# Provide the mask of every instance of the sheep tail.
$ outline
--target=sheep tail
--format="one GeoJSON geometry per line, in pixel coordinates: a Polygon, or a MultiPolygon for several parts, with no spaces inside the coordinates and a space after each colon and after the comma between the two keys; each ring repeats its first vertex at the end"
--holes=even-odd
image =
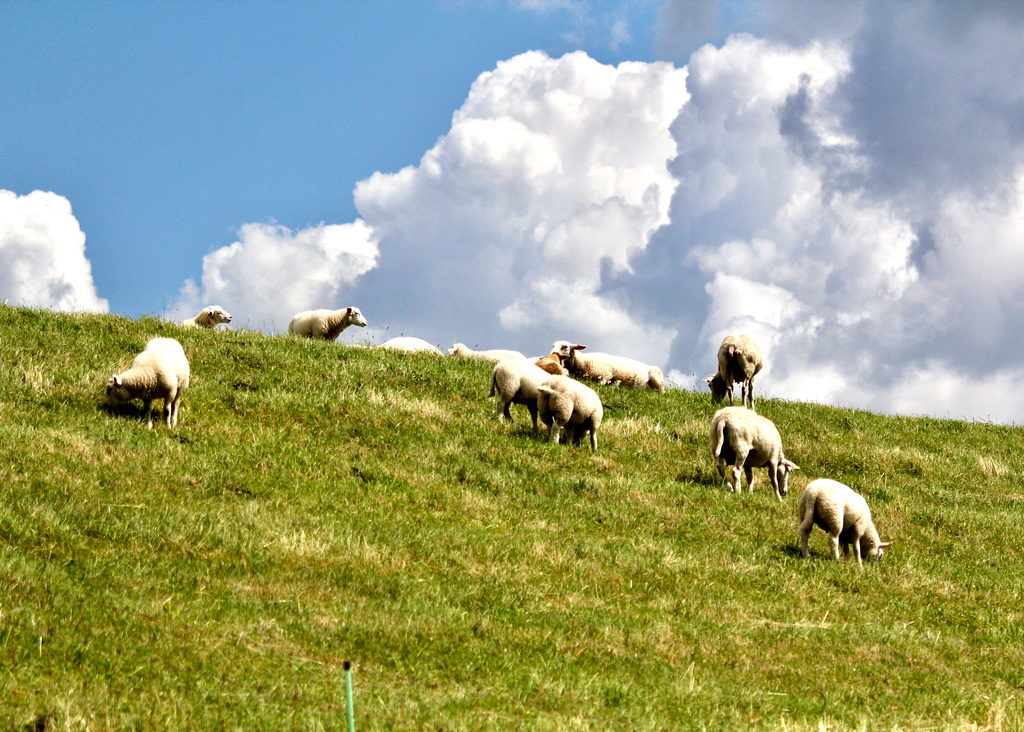
{"type": "Polygon", "coordinates": [[[715,436],[715,442],[714,457],[717,461],[721,455],[721,451],[724,444],[726,424],[725,420],[720,420],[716,425],[717,432],[715,436]]]}
{"type": "Polygon", "coordinates": [[[490,382],[490,390],[488,396],[490,397],[494,397],[496,393],[496,377],[494,371],[492,371],[490,382]]]}

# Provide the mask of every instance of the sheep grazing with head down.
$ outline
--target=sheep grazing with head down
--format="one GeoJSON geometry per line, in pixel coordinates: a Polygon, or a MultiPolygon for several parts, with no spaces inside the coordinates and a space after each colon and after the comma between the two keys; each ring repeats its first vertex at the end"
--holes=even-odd
{"type": "Polygon", "coordinates": [[[496,398],[496,414],[499,420],[503,418],[511,422],[510,405],[514,403],[524,405],[529,409],[535,431],[537,427],[539,386],[549,377],[548,373],[526,360],[513,358],[499,361],[492,370],[489,395],[496,398]]]}
{"type": "Polygon", "coordinates": [[[612,384],[635,388],[647,388],[661,392],[665,390],[663,372],[656,366],[651,366],[630,358],[601,353],[580,354],[587,346],[560,340],[553,343],[552,352],[558,354],[564,367],[574,376],[591,380],[604,384],[612,384]]]}
{"type": "Polygon", "coordinates": [[[743,407],[727,407],[717,411],[711,422],[710,433],[711,453],[716,460],[719,473],[732,492],[741,492],[740,471],[744,471],[750,494],[754,488],[753,467],[767,467],[770,481],[780,501],[788,492],[788,476],[791,471],[799,469],[797,465],[784,457],[780,433],[771,421],[743,407]],[[732,465],[731,482],[726,475],[726,465],[732,465]]]}
{"type": "Polygon", "coordinates": [[[821,478],[809,483],[800,498],[798,511],[799,523],[798,533],[801,538],[803,557],[809,557],[808,539],[815,524],[829,534],[830,550],[835,559],[839,561],[841,544],[844,558],[848,556],[851,544],[858,563],[864,559],[873,560],[881,557],[890,542],[881,542],[865,499],[846,485],[834,480],[821,478]]]}
{"type": "Polygon", "coordinates": [[[144,350],[136,356],[128,370],[113,376],[107,381],[104,404],[111,409],[134,399],[142,399],[148,429],[153,427],[152,404],[155,399],[163,398],[166,415],[166,425],[170,428],[176,426],[179,401],[189,382],[190,372],[189,363],[179,342],[171,338],[154,338],[148,342],[144,350]]]}
{"type": "Polygon", "coordinates": [[[452,347],[448,349],[448,355],[492,362],[498,362],[505,359],[516,359],[525,360],[526,358],[521,352],[503,349],[477,350],[473,350],[461,343],[455,342],[452,347]]]}
{"type": "Polygon", "coordinates": [[[744,334],[734,334],[725,336],[718,352],[718,372],[705,380],[710,386],[713,402],[718,403],[728,394],[730,405],[733,404],[733,383],[741,382],[741,404],[745,405],[749,403],[750,409],[754,410],[753,384],[755,375],[761,370],[763,363],[762,352],[755,342],[744,334]]]}
{"type": "Polygon", "coordinates": [[[292,335],[313,338],[320,338],[330,341],[336,340],[343,330],[352,325],[363,327],[367,325],[367,321],[357,307],[347,307],[335,310],[322,309],[297,313],[289,324],[288,332],[292,335]]]}
{"type": "Polygon", "coordinates": [[[195,317],[181,321],[180,325],[189,328],[206,328],[211,329],[220,324],[226,324],[232,322],[232,316],[219,306],[213,305],[205,308],[198,313],[195,317]]]}
{"type": "Polygon", "coordinates": [[[552,442],[559,442],[563,429],[573,444],[579,443],[585,433],[589,432],[592,451],[597,451],[597,435],[603,416],[603,406],[598,395],[593,389],[566,376],[549,376],[538,388],[537,408],[541,421],[549,427],[549,437],[552,442]]]}

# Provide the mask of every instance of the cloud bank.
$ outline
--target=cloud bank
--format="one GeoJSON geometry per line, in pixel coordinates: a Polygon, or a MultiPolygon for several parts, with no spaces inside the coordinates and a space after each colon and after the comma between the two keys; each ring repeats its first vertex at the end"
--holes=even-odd
{"type": "Polygon", "coordinates": [[[54,193],[37,191],[21,196],[7,190],[0,190],[0,297],[8,304],[57,310],[107,312],[109,308],[107,300],[98,297],[93,282],[90,263],[85,254],[85,237],[67,199],[54,193]]]}

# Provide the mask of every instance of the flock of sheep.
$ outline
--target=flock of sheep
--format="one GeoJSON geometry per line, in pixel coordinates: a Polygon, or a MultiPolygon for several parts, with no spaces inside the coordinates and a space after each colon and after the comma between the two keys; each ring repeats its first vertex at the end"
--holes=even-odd
{"type": "MultiPolygon", "coordinates": [[[[563,433],[574,445],[588,435],[592,451],[596,451],[604,408],[597,393],[577,379],[664,392],[664,377],[660,369],[629,358],[600,353],[580,353],[587,347],[560,339],[547,356],[528,358],[518,351],[502,350],[475,351],[458,342],[449,349],[449,355],[494,362],[488,396],[496,398],[496,418],[511,420],[510,405],[526,405],[536,431],[539,419],[547,428],[550,441],[559,442],[563,433]]],[[[746,334],[726,335],[718,352],[718,372],[707,379],[715,403],[728,396],[732,406],[734,384],[740,383],[742,406],[723,407],[714,414],[710,428],[710,447],[725,485],[732,491],[741,492],[741,469],[752,494],[754,485],[753,468],[765,467],[776,495],[781,501],[788,492],[788,476],[799,467],[784,456],[780,434],[772,422],[754,411],[753,382],[763,365],[762,351],[746,334]]],[[[888,542],[881,542],[864,498],[842,483],[824,478],[810,482],[799,499],[798,514],[803,557],[809,557],[808,540],[815,524],[828,533],[831,553],[837,559],[848,555],[851,545],[858,562],[880,558],[888,542]]],[[[189,382],[189,363],[179,342],[172,338],[153,338],[125,371],[108,379],[104,404],[110,408],[141,398],[147,427],[153,428],[152,406],[155,399],[164,399],[165,423],[169,429],[176,425],[179,401],[189,382]]],[[[287,331],[292,335],[333,340],[349,325],[364,326],[368,323],[357,307],[303,312],[294,315],[287,331]]],[[[231,322],[231,315],[218,306],[209,306],[193,318],[181,322],[180,326],[210,328],[231,322]]],[[[441,351],[420,338],[402,337],[385,342],[381,347],[407,351],[441,351]]]]}

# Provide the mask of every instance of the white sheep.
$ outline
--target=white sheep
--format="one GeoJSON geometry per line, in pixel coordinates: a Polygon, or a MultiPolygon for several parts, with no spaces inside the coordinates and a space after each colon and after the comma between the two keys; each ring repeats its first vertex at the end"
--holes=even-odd
{"type": "Polygon", "coordinates": [[[219,324],[226,324],[232,322],[232,316],[219,306],[213,305],[205,308],[198,313],[195,317],[181,321],[180,325],[189,328],[195,328],[199,327],[212,329],[219,324]]]}
{"type": "Polygon", "coordinates": [[[704,380],[710,384],[713,402],[718,403],[728,394],[730,406],[733,402],[733,382],[741,382],[741,404],[745,405],[749,403],[750,409],[754,410],[753,386],[754,378],[763,366],[763,358],[761,350],[753,340],[744,334],[731,334],[724,338],[718,352],[718,372],[704,380]]]}
{"type": "Polygon", "coordinates": [[[749,492],[753,493],[754,483],[752,468],[767,467],[769,478],[777,496],[781,500],[788,492],[788,474],[800,467],[784,457],[780,433],[771,421],[743,407],[727,407],[717,411],[712,420],[710,430],[711,451],[717,462],[719,472],[728,487],[735,492],[741,491],[740,468],[744,470],[749,492]],[[726,465],[732,465],[732,482],[726,476],[726,465]]]}
{"type": "Polygon", "coordinates": [[[362,327],[367,326],[367,321],[357,307],[347,307],[335,310],[322,309],[297,313],[290,322],[288,330],[289,334],[312,338],[322,338],[329,341],[335,340],[345,328],[351,325],[362,327]]]}
{"type": "Polygon", "coordinates": [[[505,418],[511,422],[510,405],[514,403],[527,406],[531,416],[534,430],[536,430],[538,413],[537,403],[539,394],[538,387],[551,375],[524,359],[513,358],[499,361],[492,370],[489,395],[496,398],[496,414],[499,420],[505,418]]]}
{"type": "Polygon", "coordinates": [[[661,392],[665,390],[663,372],[656,366],[651,366],[630,358],[601,353],[579,354],[586,346],[561,340],[553,344],[552,351],[560,356],[564,367],[574,376],[597,381],[602,384],[613,384],[635,388],[648,388],[661,392]]]}
{"type": "Polygon", "coordinates": [[[799,525],[798,533],[802,542],[802,553],[805,558],[809,557],[808,540],[815,524],[828,533],[831,552],[837,561],[840,557],[839,548],[842,544],[844,558],[848,556],[850,544],[859,564],[863,559],[873,560],[882,557],[890,542],[881,542],[865,499],[846,485],[831,479],[819,478],[808,484],[801,496],[798,509],[799,525]]]}
{"type": "Polygon", "coordinates": [[[172,338],[154,338],[149,341],[143,351],[135,357],[129,369],[113,376],[107,381],[104,405],[108,407],[116,407],[133,399],[142,399],[148,429],[153,427],[152,401],[163,397],[166,414],[166,423],[169,428],[176,426],[179,401],[189,382],[190,370],[188,361],[179,342],[172,338]]]}
{"type": "Polygon", "coordinates": [[[442,354],[440,349],[426,341],[422,339],[414,337],[399,336],[390,339],[378,347],[383,348],[411,352],[421,352],[425,351],[438,354],[442,354]]]}
{"type": "Polygon", "coordinates": [[[449,355],[479,360],[494,362],[512,358],[526,360],[526,357],[520,352],[512,350],[501,349],[481,350],[473,350],[461,343],[456,342],[448,351],[449,355]]]}
{"type": "Polygon", "coordinates": [[[539,395],[537,403],[537,408],[541,421],[549,427],[549,434],[551,442],[558,442],[564,429],[572,444],[579,443],[584,433],[589,432],[592,451],[597,451],[597,435],[603,416],[603,407],[599,397],[593,389],[566,376],[549,376],[538,388],[539,395]]]}

